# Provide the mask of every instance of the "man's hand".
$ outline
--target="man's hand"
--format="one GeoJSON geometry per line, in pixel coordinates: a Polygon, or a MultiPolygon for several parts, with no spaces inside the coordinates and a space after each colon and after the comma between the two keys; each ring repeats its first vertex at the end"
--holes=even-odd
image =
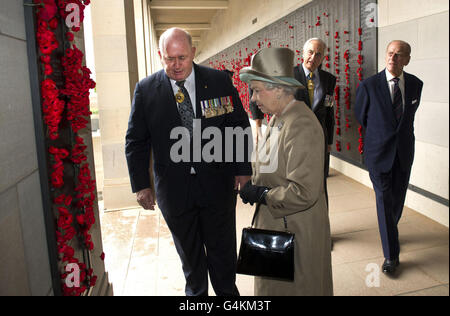
{"type": "Polygon", "coordinates": [[[136,193],[137,201],[138,202],[140,206],[146,210],[155,210],[155,200],[153,195],[151,189],[148,188],[140,191],[136,193]]]}
{"type": "Polygon", "coordinates": [[[246,183],[250,180],[251,180],[251,176],[236,176],[235,179],[235,185],[234,189],[237,190],[239,190],[243,188],[246,183]]]}

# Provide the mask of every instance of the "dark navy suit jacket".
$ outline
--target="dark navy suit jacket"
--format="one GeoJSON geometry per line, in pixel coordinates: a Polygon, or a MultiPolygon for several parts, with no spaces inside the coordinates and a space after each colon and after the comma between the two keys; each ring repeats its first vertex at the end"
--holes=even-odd
{"type": "MultiPolygon", "coordinates": [[[[319,104],[315,107],[314,112],[322,127],[326,138],[326,145],[332,145],[333,142],[335,120],[334,119],[334,107],[325,106],[325,100],[327,95],[333,97],[336,84],[336,77],[330,73],[323,70],[319,69],[319,74],[321,85],[323,89],[323,95],[319,104]]],[[[294,74],[296,79],[305,86],[305,89],[299,89],[296,95],[296,99],[305,102],[312,110],[312,108],[307,87],[307,79],[302,65],[294,67],[294,74]]]]}
{"type": "Polygon", "coordinates": [[[404,113],[399,124],[396,120],[385,71],[385,70],[361,82],[356,92],[355,112],[356,118],[365,130],[364,147],[364,161],[369,170],[380,173],[386,173],[392,168],[396,154],[398,154],[401,166],[404,171],[410,171],[413,162],[415,145],[414,126],[415,114],[420,103],[423,82],[413,75],[404,72],[405,88],[405,100],[404,113]]]}
{"type": "MultiPolygon", "coordinates": [[[[188,197],[190,170],[193,166],[203,188],[202,194],[208,203],[226,204],[234,192],[234,177],[238,175],[252,175],[250,157],[245,156],[245,162],[226,162],[224,157],[221,161],[205,162],[202,157],[201,162],[174,162],[170,154],[173,145],[179,140],[170,138],[172,129],[183,126],[181,120],[170,81],[163,69],[162,70],[140,81],[136,86],[126,139],[126,154],[133,193],[151,187],[149,172],[150,152],[152,152],[156,196],[160,209],[168,214],[176,215],[185,210],[188,197]]],[[[196,118],[201,120],[201,128],[202,132],[209,127],[218,127],[224,137],[226,127],[241,127],[245,129],[250,126],[247,114],[243,108],[238,94],[227,74],[219,71],[194,64],[196,83],[196,118]],[[215,99],[222,97],[232,97],[235,112],[215,117],[209,118],[202,116],[200,101],[215,99]]],[[[202,139],[202,146],[210,141],[202,139]]],[[[225,150],[225,138],[221,142],[225,150]]],[[[250,138],[245,145],[251,143],[251,133],[250,138]]],[[[236,151],[236,141],[232,150],[236,151]]]]}

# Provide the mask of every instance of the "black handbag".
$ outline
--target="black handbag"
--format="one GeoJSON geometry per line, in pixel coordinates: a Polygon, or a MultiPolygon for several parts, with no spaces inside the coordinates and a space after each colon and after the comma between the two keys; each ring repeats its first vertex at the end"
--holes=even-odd
{"type": "Polygon", "coordinates": [[[241,243],[237,265],[237,273],[241,274],[275,278],[294,281],[294,242],[295,234],[291,233],[287,230],[287,220],[284,216],[285,232],[257,229],[253,227],[257,213],[259,213],[260,203],[257,203],[251,226],[243,229],[241,243]]]}

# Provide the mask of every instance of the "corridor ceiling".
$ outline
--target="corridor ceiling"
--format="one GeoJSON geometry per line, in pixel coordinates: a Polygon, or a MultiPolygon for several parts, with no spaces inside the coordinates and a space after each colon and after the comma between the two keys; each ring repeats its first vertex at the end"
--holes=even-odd
{"type": "Polygon", "coordinates": [[[189,0],[149,0],[152,19],[153,20],[158,40],[160,35],[166,30],[172,27],[179,27],[187,30],[192,35],[194,44],[197,46],[200,41],[202,33],[211,29],[211,25],[213,22],[213,18],[219,10],[224,10],[228,9],[228,0],[224,1],[208,0],[199,0],[195,1],[189,0]]]}

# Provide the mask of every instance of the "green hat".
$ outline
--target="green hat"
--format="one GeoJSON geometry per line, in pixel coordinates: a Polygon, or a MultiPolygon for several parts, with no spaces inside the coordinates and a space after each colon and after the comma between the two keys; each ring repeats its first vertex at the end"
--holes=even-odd
{"type": "Polygon", "coordinates": [[[252,57],[251,66],[240,70],[240,79],[245,82],[249,83],[254,80],[284,85],[290,87],[305,88],[300,82],[295,79],[294,74],[294,68],[293,64],[294,58],[294,52],[288,48],[266,48],[261,50],[252,57]]]}

